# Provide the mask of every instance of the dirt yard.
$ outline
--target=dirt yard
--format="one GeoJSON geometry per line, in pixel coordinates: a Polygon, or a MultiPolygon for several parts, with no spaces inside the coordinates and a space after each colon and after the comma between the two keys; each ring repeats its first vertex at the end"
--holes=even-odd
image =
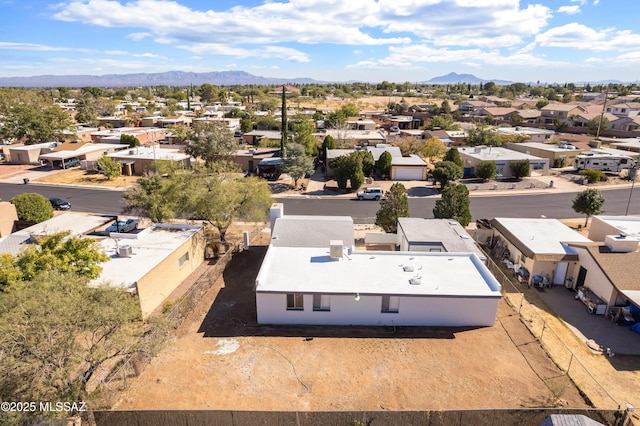
{"type": "Polygon", "coordinates": [[[121,187],[128,187],[134,184],[138,178],[137,176],[121,176],[116,178],[108,179],[102,174],[76,168],[68,170],[59,171],[38,179],[39,182],[54,183],[60,183],[74,185],[91,185],[98,186],[121,187]]]}
{"type": "Polygon", "coordinates": [[[421,410],[533,407],[588,407],[579,392],[555,365],[522,323],[514,310],[502,301],[495,326],[486,328],[442,328],[420,327],[379,328],[373,327],[330,327],[257,326],[252,288],[268,242],[268,234],[263,233],[259,244],[235,256],[224,274],[181,328],[176,338],[122,394],[115,410],[180,409],[293,410],[421,410]]]}

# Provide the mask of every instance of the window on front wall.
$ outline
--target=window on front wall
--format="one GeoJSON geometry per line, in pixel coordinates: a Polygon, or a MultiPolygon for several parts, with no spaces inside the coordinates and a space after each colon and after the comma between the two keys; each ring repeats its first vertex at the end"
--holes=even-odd
{"type": "Polygon", "coordinates": [[[182,267],[189,259],[189,252],[187,252],[179,258],[179,267],[182,267]]]}
{"type": "Polygon", "coordinates": [[[330,296],[326,295],[314,295],[313,298],[313,311],[330,311],[330,296]]]}
{"type": "Polygon", "coordinates": [[[386,296],[382,296],[382,300],[381,311],[383,313],[399,313],[399,297],[395,296],[390,296],[384,295],[386,296]]]}
{"type": "Polygon", "coordinates": [[[303,295],[301,294],[287,294],[287,310],[304,310],[303,299],[303,295]]]}

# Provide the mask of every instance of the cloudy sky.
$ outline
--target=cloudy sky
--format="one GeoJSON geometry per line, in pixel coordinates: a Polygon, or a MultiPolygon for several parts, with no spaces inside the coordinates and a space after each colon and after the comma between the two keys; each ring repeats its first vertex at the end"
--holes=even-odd
{"type": "Polygon", "coordinates": [[[308,77],[324,81],[371,81],[418,82],[452,72],[473,74],[482,78],[496,80],[558,82],[613,80],[634,82],[640,80],[640,1],[636,0],[225,0],[206,1],[114,0],[57,1],[0,0],[0,77],[45,75],[150,73],[175,70],[198,72],[241,70],[260,76],[289,78],[308,77]]]}

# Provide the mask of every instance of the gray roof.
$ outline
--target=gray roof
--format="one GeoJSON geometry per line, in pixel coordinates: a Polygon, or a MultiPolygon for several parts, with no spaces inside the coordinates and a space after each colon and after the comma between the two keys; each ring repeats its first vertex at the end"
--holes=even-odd
{"type": "Polygon", "coordinates": [[[403,232],[405,236],[410,244],[423,243],[432,243],[437,242],[442,244],[447,252],[470,252],[475,253],[482,261],[486,260],[486,256],[482,250],[476,245],[474,241],[465,230],[457,221],[448,219],[398,218],[398,233],[403,232]]]}
{"type": "Polygon", "coordinates": [[[300,215],[286,215],[276,220],[272,234],[271,245],[278,247],[301,247],[328,248],[330,240],[342,240],[345,247],[353,247],[355,243],[353,220],[350,216],[322,216],[300,215]]]}

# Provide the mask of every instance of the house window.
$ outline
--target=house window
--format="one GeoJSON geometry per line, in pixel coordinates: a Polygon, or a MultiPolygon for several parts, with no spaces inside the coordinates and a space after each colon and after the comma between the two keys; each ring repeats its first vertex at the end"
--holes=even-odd
{"type": "Polygon", "coordinates": [[[287,310],[304,310],[303,301],[303,294],[287,294],[287,310]]]}
{"type": "Polygon", "coordinates": [[[313,298],[313,311],[330,311],[330,296],[326,295],[314,295],[313,298]]]}
{"type": "Polygon", "coordinates": [[[189,252],[187,252],[179,258],[179,267],[181,268],[189,259],[189,252]]]}
{"type": "Polygon", "coordinates": [[[381,313],[399,313],[399,297],[395,296],[390,296],[386,295],[382,297],[381,313]]]}

